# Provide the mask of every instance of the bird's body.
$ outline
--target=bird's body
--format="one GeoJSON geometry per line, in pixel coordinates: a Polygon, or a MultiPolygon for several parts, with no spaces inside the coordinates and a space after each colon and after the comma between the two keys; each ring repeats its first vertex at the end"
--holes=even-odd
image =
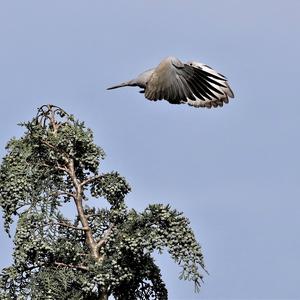
{"type": "Polygon", "coordinates": [[[214,107],[223,106],[223,103],[228,103],[230,98],[235,97],[227,81],[226,77],[204,64],[197,62],[191,62],[183,63],[175,57],[167,57],[155,68],[146,71],[142,73],[135,79],[113,86],[107,89],[113,89],[126,86],[137,86],[144,89],[140,92],[145,94],[145,98],[155,101],[164,99],[173,104],[179,104],[186,103],[195,107],[205,107],[209,108],[214,107]]]}

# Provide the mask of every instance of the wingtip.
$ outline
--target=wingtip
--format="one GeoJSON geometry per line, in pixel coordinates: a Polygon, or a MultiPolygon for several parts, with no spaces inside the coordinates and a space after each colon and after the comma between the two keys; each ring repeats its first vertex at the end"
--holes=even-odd
{"type": "Polygon", "coordinates": [[[228,95],[230,98],[234,98],[235,96],[233,91],[229,85],[230,84],[226,84],[228,85],[229,92],[228,95]]]}

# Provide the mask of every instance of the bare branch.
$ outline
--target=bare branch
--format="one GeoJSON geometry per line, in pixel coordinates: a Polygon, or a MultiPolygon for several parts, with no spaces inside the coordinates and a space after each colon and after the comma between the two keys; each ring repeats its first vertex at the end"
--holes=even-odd
{"type": "Polygon", "coordinates": [[[56,120],[55,117],[55,110],[51,109],[52,107],[49,106],[49,109],[50,115],[48,115],[49,120],[50,118],[50,123],[53,129],[53,132],[56,136],[57,132],[57,131],[60,125],[59,124],[56,120]]]}
{"type": "Polygon", "coordinates": [[[56,169],[57,168],[59,170],[63,171],[69,174],[68,170],[65,166],[61,166],[61,165],[57,163],[56,169]]]}

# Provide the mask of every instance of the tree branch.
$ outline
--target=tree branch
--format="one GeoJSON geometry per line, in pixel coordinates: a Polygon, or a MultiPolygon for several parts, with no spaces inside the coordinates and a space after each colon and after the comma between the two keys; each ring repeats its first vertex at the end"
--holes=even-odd
{"type": "Polygon", "coordinates": [[[50,118],[50,125],[51,123],[53,130],[53,132],[56,136],[57,132],[57,131],[60,126],[58,122],[56,122],[55,115],[55,111],[49,107],[50,113],[49,120],[50,118]]]}
{"type": "Polygon", "coordinates": [[[51,223],[51,225],[54,225],[66,227],[76,230],[80,230],[85,231],[89,229],[90,228],[84,227],[77,227],[70,224],[65,223],[61,222],[56,222],[58,223],[51,223]]]}
{"type": "Polygon", "coordinates": [[[94,176],[87,179],[81,182],[81,186],[87,185],[88,184],[100,178],[101,178],[102,175],[100,174],[95,176],[94,176]]]}
{"type": "Polygon", "coordinates": [[[64,166],[62,166],[57,163],[57,164],[56,166],[52,166],[48,164],[45,163],[41,164],[41,165],[48,168],[57,168],[55,169],[60,170],[64,172],[68,173],[68,169],[64,166]]]}
{"type": "Polygon", "coordinates": [[[56,169],[57,168],[59,170],[63,171],[67,173],[69,173],[67,168],[64,166],[62,166],[57,163],[56,169]]]}
{"type": "Polygon", "coordinates": [[[60,192],[55,192],[50,194],[50,196],[68,196],[74,198],[75,198],[76,195],[70,192],[62,191],[58,191],[60,192]]]}
{"type": "Polygon", "coordinates": [[[57,266],[71,268],[79,269],[87,271],[89,270],[89,268],[85,266],[81,265],[66,264],[64,263],[55,261],[54,264],[57,266]]]}
{"type": "Polygon", "coordinates": [[[45,140],[42,140],[42,144],[46,145],[47,146],[52,149],[57,151],[57,148],[45,140]]]}
{"type": "Polygon", "coordinates": [[[77,179],[75,172],[74,163],[73,159],[71,159],[68,165],[68,169],[69,175],[74,185],[76,192],[75,198],[74,199],[79,217],[82,224],[83,228],[86,228],[85,233],[87,246],[89,247],[91,254],[97,262],[100,258],[96,242],[93,237],[91,228],[90,227],[88,222],[87,217],[84,212],[84,210],[82,202],[82,195],[83,193],[82,186],[81,182],[77,179]]]}
{"type": "MultiPolygon", "coordinates": [[[[45,140],[41,140],[42,144],[43,144],[56,151],[56,152],[60,152],[63,156],[61,157],[68,163],[69,161],[66,157],[70,156],[65,151],[57,149],[57,147],[56,147],[47,141],[45,140]]],[[[59,169],[62,168],[62,170],[67,171],[67,169],[63,167],[62,167],[57,163],[59,169]]]]}
{"type": "Polygon", "coordinates": [[[103,246],[104,246],[107,241],[108,238],[112,231],[114,227],[114,223],[111,223],[108,229],[104,234],[102,238],[97,242],[97,249],[99,249],[103,246]]]}

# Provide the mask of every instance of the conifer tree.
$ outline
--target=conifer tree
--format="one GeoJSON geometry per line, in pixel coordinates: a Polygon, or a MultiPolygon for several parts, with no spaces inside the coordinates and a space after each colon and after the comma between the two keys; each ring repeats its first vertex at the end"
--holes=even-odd
{"type": "Polygon", "coordinates": [[[104,300],[111,296],[117,299],[167,299],[167,290],[158,267],[153,258],[153,252],[167,249],[171,257],[181,268],[180,278],[193,281],[198,292],[202,278],[201,269],[205,270],[200,246],[196,240],[187,218],[168,205],[156,204],[149,205],[142,213],[125,206],[125,197],[130,190],[130,186],[118,172],[100,173],[101,162],[105,155],[103,150],[94,143],[92,131],[79,121],[58,107],[51,105],[44,105],[38,111],[36,116],[32,121],[20,124],[26,129],[22,138],[13,138],[7,145],[7,153],[0,166],[0,203],[3,213],[5,231],[10,234],[12,222],[17,222],[14,238],[13,264],[2,270],[0,277],[0,299],[47,299],[104,300]],[[63,204],[69,202],[73,203],[75,219],[71,220],[64,216],[63,204]],[[98,198],[99,203],[98,207],[89,207],[89,200],[93,198],[98,198]]]}

